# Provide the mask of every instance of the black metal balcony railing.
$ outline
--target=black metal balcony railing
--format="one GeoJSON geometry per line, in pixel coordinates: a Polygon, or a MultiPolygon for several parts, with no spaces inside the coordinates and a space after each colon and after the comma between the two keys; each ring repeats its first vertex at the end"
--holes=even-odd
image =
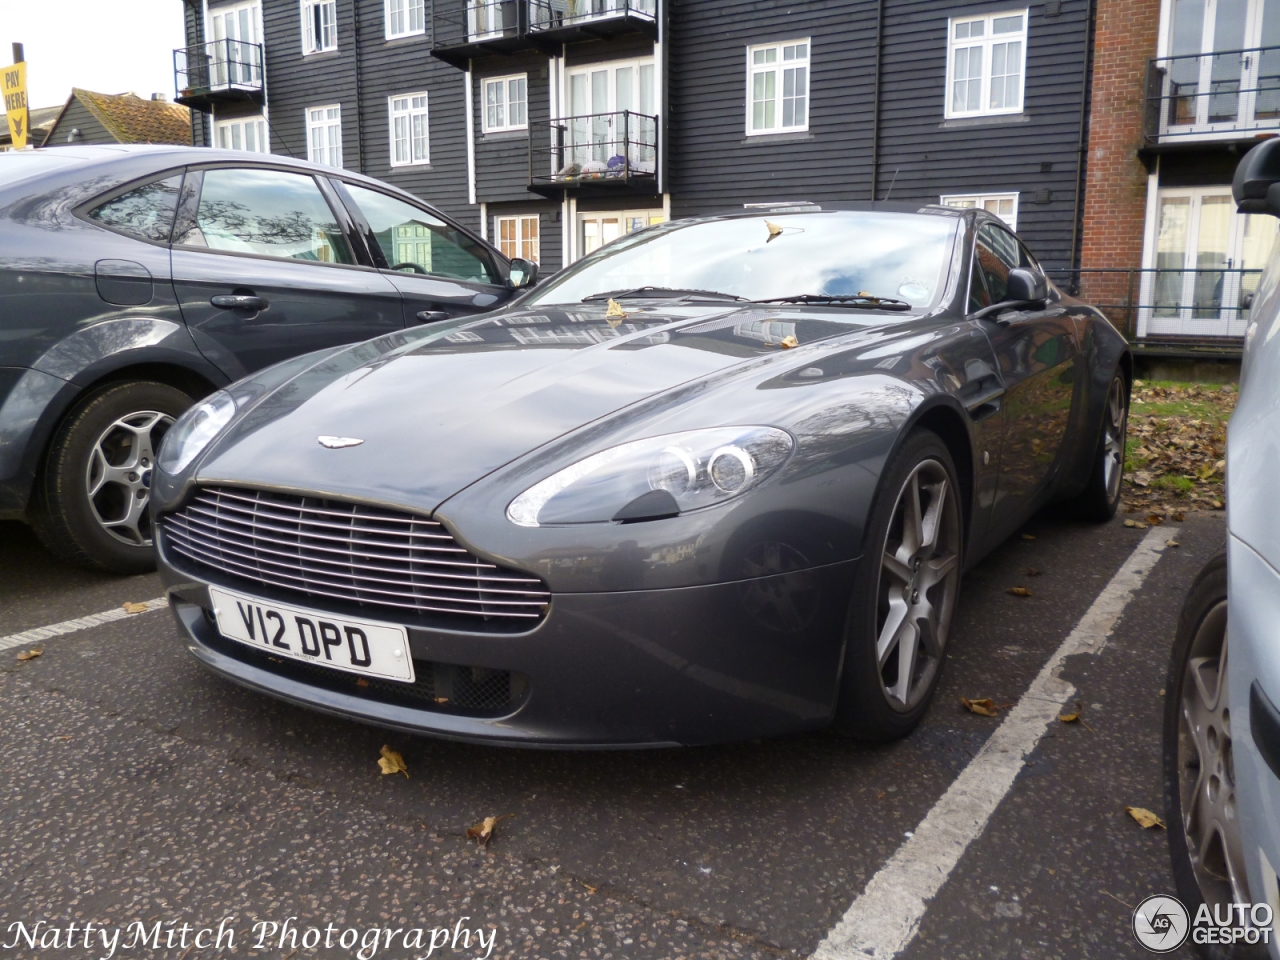
{"type": "Polygon", "coordinates": [[[1250,315],[1252,298],[1262,271],[1258,269],[1222,268],[1206,269],[1116,268],[1108,269],[1050,269],[1045,271],[1061,289],[1098,307],[1131,342],[1187,347],[1190,351],[1240,353],[1244,326],[1250,315]]]}
{"type": "Polygon", "coordinates": [[[568,189],[579,190],[628,188],[643,192],[656,192],[658,155],[658,118],[628,111],[570,117],[531,124],[529,147],[529,181],[531,190],[549,195],[568,189]]]}
{"type": "Polygon", "coordinates": [[[174,51],[176,101],[200,109],[218,101],[249,100],[262,102],[264,94],[263,45],[230,39],[221,39],[174,51]]]}
{"type": "Polygon", "coordinates": [[[1148,64],[1146,101],[1145,134],[1149,141],[1160,142],[1247,137],[1263,131],[1280,130],[1280,46],[1272,46],[1152,59],[1148,64]]]}
{"type": "Polygon", "coordinates": [[[656,17],[656,0],[530,0],[530,31],[541,32],[580,28],[590,33],[592,26],[603,27],[611,20],[635,18],[652,22],[656,17]]]}
{"type": "Polygon", "coordinates": [[[527,46],[527,8],[524,0],[438,0],[433,5],[433,55],[457,66],[464,66],[467,59],[488,52],[510,52],[527,46]]]}

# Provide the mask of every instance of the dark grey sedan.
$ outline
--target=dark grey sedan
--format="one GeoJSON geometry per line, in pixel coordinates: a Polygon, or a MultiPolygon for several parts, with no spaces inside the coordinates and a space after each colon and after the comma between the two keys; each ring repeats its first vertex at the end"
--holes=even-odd
{"type": "Polygon", "coordinates": [[[707,743],[826,726],[878,740],[906,735],[926,711],[946,653],[962,572],[1049,500],[1070,500],[1085,518],[1108,519],[1118,505],[1131,366],[1127,344],[1098,311],[1055,290],[1017,236],[983,212],[884,204],[844,210],[804,206],[669,223],[621,238],[488,317],[389,335],[355,347],[270,368],[209,399],[173,427],[161,455],[154,496],[160,566],[186,646],[211,669],[244,685],[312,708],[403,729],[488,742],[597,745],[707,743]]]}
{"type": "Polygon", "coordinates": [[[166,431],[193,400],[280,360],[498,306],[535,275],[527,261],[509,262],[487,244],[412,196],[376,181],[332,168],[256,154],[175,147],[68,147],[0,155],[0,518],[28,519],[51,551],[71,561],[125,573],[150,569],[154,563],[147,505],[155,452],[166,431]]]}

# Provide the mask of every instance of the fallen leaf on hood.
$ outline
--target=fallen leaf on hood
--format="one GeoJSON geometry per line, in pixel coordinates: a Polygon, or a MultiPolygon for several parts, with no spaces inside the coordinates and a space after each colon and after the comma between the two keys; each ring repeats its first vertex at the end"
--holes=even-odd
{"type": "Polygon", "coordinates": [[[34,648],[17,655],[17,659],[20,661],[27,661],[42,656],[43,652],[43,648],[34,648]]]}
{"type": "Polygon", "coordinates": [[[487,817],[479,824],[467,829],[466,834],[468,838],[477,840],[481,846],[487,846],[492,837],[497,824],[502,819],[514,816],[514,813],[497,817],[487,817]]]}
{"type": "Polygon", "coordinates": [[[1022,586],[1009,587],[1006,592],[1012,595],[1023,597],[1031,597],[1032,593],[1030,589],[1022,586]]]}
{"type": "Polygon", "coordinates": [[[128,614],[138,614],[147,612],[150,608],[146,602],[127,602],[122,605],[128,614]]]}
{"type": "Polygon", "coordinates": [[[1154,827],[1165,828],[1165,824],[1161,818],[1151,811],[1140,807],[1126,806],[1125,811],[1145,829],[1150,829],[1154,827]]]}
{"type": "Polygon", "coordinates": [[[1126,519],[1122,522],[1125,527],[1137,529],[1147,529],[1148,524],[1130,519],[1126,519]]]}
{"type": "Polygon", "coordinates": [[[789,335],[780,340],[780,346],[785,349],[793,348],[799,345],[798,339],[793,335],[789,335]]]}
{"type": "Polygon", "coordinates": [[[766,243],[770,242],[784,232],[784,228],[777,224],[766,220],[765,222],[769,235],[766,243]]]}
{"type": "Polygon", "coordinates": [[[994,701],[990,698],[975,699],[971,700],[962,696],[960,700],[963,706],[971,712],[980,715],[990,717],[996,717],[997,713],[994,701]]]}
{"type": "Polygon", "coordinates": [[[383,745],[380,751],[381,756],[377,762],[383,775],[392,775],[398,773],[403,773],[407,779],[409,775],[403,757],[387,745],[383,745]]]}
{"type": "Polygon", "coordinates": [[[1021,534],[1021,539],[1025,541],[1033,541],[1036,539],[1035,535],[1025,533],[1021,534]]]}
{"type": "Polygon", "coordinates": [[[620,303],[610,297],[607,302],[606,318],[624,318],[627,316],[620,303]]]}

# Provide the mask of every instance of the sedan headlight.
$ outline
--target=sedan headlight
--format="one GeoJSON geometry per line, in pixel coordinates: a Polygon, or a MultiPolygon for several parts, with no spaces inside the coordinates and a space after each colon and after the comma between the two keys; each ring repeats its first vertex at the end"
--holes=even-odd
{"type": "Polygon", "coordinates": [[[596,453],[560,471],[528,489],[508,505],[507,516],[513,523],[528,527],[552,524],[656,519],[713,506],[745,493],[780,467],[791,454],[795,442],[787,431],[765,426],[741,426],[691,431],[630,442],[596,453]]]}
{"type": "Polygon", "coordinates": [[[174,475],[180,474],[231,420],[237,409],[235,402],[226,391],[218,391],[199,404],[191,408],[179,418],[166,434],[156,459],[157,466],[167,474],[174,475]]]}

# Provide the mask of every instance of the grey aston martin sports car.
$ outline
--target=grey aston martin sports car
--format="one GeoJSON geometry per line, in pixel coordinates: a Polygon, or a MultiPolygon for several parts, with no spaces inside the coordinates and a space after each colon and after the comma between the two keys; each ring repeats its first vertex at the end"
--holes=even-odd
{"type": "Polygon", "coordinates": [[[1126,343],[1098,311],[1057,291],[1016,235],[983,211],[897,204],[827,207],[799,204],[658,225],[611,243],[498,311],[289,360],[214,394],[173,425],[159,454],[151,499],[160,565],[187,648],[217,674],[296,704],[404,730],[492,743],[616,746],[709,743],[827,726],[872,740],[905,736],[926,711],[945,655],[962,572],[1049,500],[1071,500],[1084,518],[1108,519],[1118,504],[1132,363],[1126,343]]]}

